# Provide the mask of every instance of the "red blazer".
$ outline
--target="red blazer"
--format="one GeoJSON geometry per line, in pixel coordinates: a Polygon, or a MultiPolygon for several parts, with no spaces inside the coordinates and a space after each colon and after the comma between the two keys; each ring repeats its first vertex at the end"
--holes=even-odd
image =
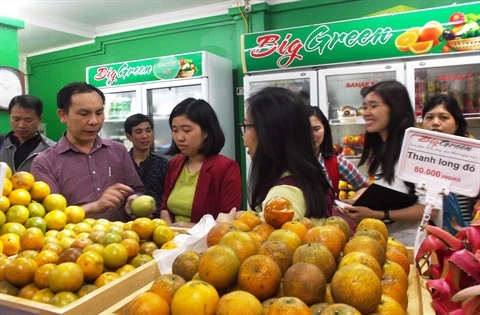
{"type": "MultiPolygon", "coordinates": [[[[242,184],[239,166],[236,162],[222,155],[220,154],[206,158],[201,168],[193,200],[191,216],[191,222],[197,222],[206,214],[211,214],[215,220],[219,213],[228,213],[234,207],[240,210],[242,199],[241,192],[242,184]]],[[[164,185],[164,195],[161,209],[170,211],[167,205],[168,198],[175,185],[177,179],[183,167],[186,160],[186,156],[179,154],[170,161],[164,185]]]]}

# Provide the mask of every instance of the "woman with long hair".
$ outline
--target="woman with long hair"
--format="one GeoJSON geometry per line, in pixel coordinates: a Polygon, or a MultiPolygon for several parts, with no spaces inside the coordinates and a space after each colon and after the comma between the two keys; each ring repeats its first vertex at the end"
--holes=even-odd
{"type": "Polygon", "coordinates": [[[255,92],[247,101],[247,108],[244,122],[241,126],[243,131],[244,143],[248,153],[252,160],[248,185],[248,194],[250,207],[258,211],[263,210],[264,206],[272,197],[279,196],[288,198],[292,203],[296,218],[304,216],[312,218],[323,218],[331,215],[331,210],[333,195],[326,178],[313,150],[311,129],[307,112],[302,100],[294,93],[284,88],[268,87],[255,92]]]}
{"type": "MultiPolygon", "coordinates": [[[[402,84],[396,81],[382,81],[369,88],[366,92],[363,115],[366,123],[366,132],[364,150],[359,165],[367,164],[368,170],[368,175],[372,176],[376,184],[408,194],[415,194],[421,199],[406,208],[392,210],[378,209],[372,209],[362,206],[345,206],[343,212],[356,222],[368,217],[383,220],[388,223],[387,227],[391,236],[398,239],[408,246],[413,246],[417,229],[423,216],[424,204],[424,194],[415,191],[414,183],[405,182],[396,176],[395,171],[397,166],[406,129],[414,126],[415,120],[413,109],[407,90],[402,84]]],[[[438,211],[432,211],[432,218],[436,217],[438,211]]],[[[356,198],[360,196],[362,192],[358,192],[356,198]]]]}

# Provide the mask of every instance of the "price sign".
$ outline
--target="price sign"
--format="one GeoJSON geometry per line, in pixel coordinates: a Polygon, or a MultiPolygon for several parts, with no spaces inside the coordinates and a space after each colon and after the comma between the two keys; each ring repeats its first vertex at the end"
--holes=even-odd
{"type": "Polygon", "coordinates": [[[415,183],[419,183],[424,182],[428,187],[428,184],[435,186],[439,183],[446,182],[450,183],[450,191],[462,195],[472,197],[477,196],[480,190],[480,141],[478,140],[415,128],[408,128],[404,137],[402,149],[397,170],[397,175],[403,180],[415,183]]]}

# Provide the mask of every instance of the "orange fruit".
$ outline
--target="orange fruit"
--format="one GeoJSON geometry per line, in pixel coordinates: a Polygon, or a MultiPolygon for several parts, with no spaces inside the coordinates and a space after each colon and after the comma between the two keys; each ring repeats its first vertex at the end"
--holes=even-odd
{"type": "Polygon", "coordinates": [[[334,225],[325,225],[312,228],[307,231],[304,238],[304,243],[319,243],[325,245],[332,253],[335,259],[338,258],[346,241],[344,238],[344,234],[340,228],[334,225]]]}
{"type": "Polygon", "coordinates": [[[215,315],[236,315],[234,314],[243,315],[263,315],[263,308],[261,303],[255,296],[248,292],[242,291],[233,291],[222,296],[219,301],[216,310],[215,315]]]}
{"type": "Polygon", "coordinates": [[[133,265],[129,264],[126,264],[116,270],[114,271],[117,273],[121,276],[122,276],[136,269],[133,265]]]}
{"type": "Polygon", "coordinates": [[[185,280],[188,281],[192,280],[193,276],[198,272],[198,267],[200,256],[197,252],[193,251],[185,251],[177,256],[174,260],[172,264],[172,273],[177,275],[181,277],[185,280]]]}
{"type": "MultiPolygon", "coordinates": [[[[6,258],[1,258],[0,261],[0,282],[2,282],[5,280],[6,280],[5,272],[6,268],[11,262],[13,260],[6,258]]],[[[2,291],[0,291],[0,292],[4,292],[2,291]]]]}
{"type": "Polygon", "coordinates": [[[369,254],[375,258],[378,262],[380,266],[383,266],[385,259],[385,251],[381,244],[371,237],[365,236],[359,235],[361,236],[356,236],[349,240],[345,246],[343,250],[343,254],[345,255],[351,252],[356,251],[360,251],[369,254]]]}
{"type": "Polygon", "coordinates": [[[146,254],[151,256],[156,249],[158,249],[158,247],[156,243],[154,242],[149,241],[141,243],[140,248],[140,254],[146,254]]]}
{"type": "Polygon", "coordinates": [[[254,228],[256,226],[262,223],[263,223],[258,213],[254,211],[250,210],[246,210],[248,211],[244,211],[238,218],[238,220],[243,222],[247,224],[249,226],[250,230],[254,228]]]}
{"type": "Polygon", "coordinates": [[[261,223],[253,228],[252,231],[253,232],[257,233],[264,239],[262,240],[267,240],[268,236],[276,229],[270,225],[266,223],[261,223]]]}
{"type": "Polygon", "coordinates": [[[149,255],[144,254],[140,254],[131,259],[129,263],[135,267],[136,268],[137,268],[153,260],[153,257],[149,255]]]}
{"type": "Polygon", "coordinates": [[[27,208],[25,206],[21,205],[13,205],[7,210],[6,215],[6,222],[16,222],[21,224],[25,224],[27,221],[29,217],[29,212],[27,208]]]}
{"type": "Polygon", "coordinates": [[[281,226],[281,229],[286,229],[291,231],[295,233],[299,236],[302,241],[308,229],[307,228],[304,224],[299,221],[288,221],[281,226]]]}
{"type": "Polygon", "coordinates": [[[170,315],[170,308],[167,302],[160,296],[150,292],[145,292],[140,294],[134,299],[129,307],[127,315],[132,315],[147,314],[156,315],[170,315]]]}
{"type": "Polygon", "coordinates": [[[48,212],[55,210],[59,210],[64,211],[67,206],[67,202],[64,196],[60,194],[51,194],[47,196],[46,196],[43,201],[42,203],[47,213],[48,212]]]}
{"type": "Polygon", "coordinates": [[[7,266],[5,270],[5,274],[6,280],[17,287],[21,287],[33,282],[35,272],[38,268],[38,266],[34,259],[26,257],[17,257],[7,266]]]}
{"type": "Polygon", "coordinates": [[[88,281],[92,281],[96,279],[103,272],[104,266],[104,262],[103,258],[101,254],[95,251],[89,251],[81,254],[76,261],[76,263],[81,269],[84,275],[84,279],[88,281]]]}
{"type": "Polygon", "coordinates": [[[74,228],[74,232],[78,234],[76,235],[83,233],[90,233],[92,229],[92,228],[88,223],[84,222],[79,222],[81,223],[77,223],[74,228]]]}
{"type": "Polygon", "coordinates": [[[43,247],[44,243],[44,236],[43,232],[39,228],[33,227],[25,230],[20,236],[20,245],[23,250],[39,250],[43,247]]]}
{"type": "Polygon", "coordinates": [[[387,243],[387,241],[379,231],[369,228],[364,228],[366,229],[361,229],[356,231],[354,235],[354,236],[358,236],[361,235],[370,237],[378,241],[386,251],[387,243]]]}
{"type": "Polygon", "coordinates": [[[2,195],[4,196],[8,196],[11,192],[13,189],[11,181],[9,179],[5,178],[3,186],[2,195]]]}
{"type": "Polygon", "coordinates": [[[404,308],[393,298],[383,293],[380,302],[376,311],[375,314],[396,315],[405,315],[407,314],[404,308]]]}
{"type": "Polygon", "coordinates": [[[74,292],[82,286],[84,279],[83,273],[81,267],[75,263],[71,262],[66,262],[56,266],[51,272],[49,276],[49,288],[55,293],[63,291],[67,291],[74,292]]]}
{"type": "Polygon", "coordinates": [[[34,284],[40,289],[43,289],[48,287],[49,283],[49,276],[51,272],[56,266],[56,264],[52,263],[48,263],[38,267],[38,268],[35,272],[33,282],[34,280],[34,284]]]}
{"type": "Polygon", "coordinates": [[[46,222],[47,230],[55,230],[59,231],[63,229],[65,226],[67,221],[67,217],[65,213],[63,211],[59,210],[52,210],[46,214],[44,218],[46,222]]]}
{"type": "Polygon", "coordinates": [[[11,179],[12,175],[12,171],[10,167],[9,166],[8,164],[7,166],[6,175],[6,179],[11,179]]]}
{"type": "Polygon", "coordinates": [[[324,302],[322,303],[318,303],[311,305],[310,304],[310,309],[312,313],[312,315],[318,315],[322,314],[322,312],[331,304],[324,302]]]}
{"type": "Polygon", "coordinates": [[[439,22],[435,21],[431,21],[429,22],[428,22],[420,29],[418,41],[419,42],[433,41],[432,45],[435,46],[439,44],[439,38],[443,31],[443,27],[442,26],[439,22]]]}
{"type": "Polygon", "coordinates": [[[244,222],[237,219],[235,219],[230,222],[233,226],[234,226],[236,230],[240,231],[247,232],[251,230],[248,224],[244,222]]]}
{"type": "Polygon", "coordinates": [[[382,288],[382,293],[391,297],[397,301],[402,307],[406,312],[408,305],[408,300],[407,291],[404,287],[402,283],[398,280],[388,275],[384,275],[381,280],[382,288]]]}
{"type": "Polygon", "coordinates": [[[340,269],[345,266],[349,264],[356,263],[362,264],[368,267],[374,271],[377,275],[380,280],[382,276],[382,269],[377,261],[374,257],[369,254],[363,252],[357,251],[353,251],[343,256],[340,261],[337,269],[340,269]]]}
{"type": "Polygon", "coordinates": [[[10,178],[11,184],[12,182],[12,187],[14,190],[19,189],[24,189],[28,191],[32,188],[34,181],[34,177],[32,174],[25,171],[20,171],[13,174],[14,175],[10,178]]]}
{"type": "Polygon", "coordinates": [[[50,193],[50,188],[48,184],[46,182],[42,181],[35,181],[29,191],[32,199],[38,202],[42,202],[50,193]]]}
{"type": "Polygon", "coordinates": [[[58,263],[59,264],[66,262],[76,262],[78,258],[82,253],[82,250],[78,248],[75,248],[71,247],[66,249],[60,254],[59,258],[58,263]]]}
{"type": "Polygon", "coordinates": [[[384,239],[387,240],[388,238],[389,233],[386,224],[381,220],[373,218],[365,218],[359,222],[356,228],[356,232],[357,231],[364,229],[372,229],[376,230],[381,233],[384,239]]]}
{"type": "Polygon", "coordinates": [[[261,246],[261,244],[265,241],[261,235],[259,233],[251,231],[247,231],[249,232],[245,232],[249,235],[254,239],[255,243],[255,244],[257,248],[261,246]]]}
{"type": "Polygon", "coordinates": [[[409,274],[410,270],[410,265],[409,261],[408,256],[406,256],[402,250],[396,247],[387,246],[386,255],[386,259],[397,263],[402,266],[402,267],[407,275],[409,274]]]}
{"type": "Polygon", "coordinates": [[[65,208],[64,212],[66,215],[67,219],[67,223],[79,223],[83,221],[85,217],[85,211],[79,206],[69,206],[65,208]]]}
{"type": "Polygon", "coordinates": [[[264,207],[263,212],[264,217],[266,222],[274,227],[274,228],[279,229],[284,223],[293,219],[294,215],[293,208],[291,202],[287,198],[281,197],[274,197],[267,201],[264,207]]]}
{"type": "Polygon", "coordinates": [[[75,293],[63,291],[64,292],[59,292],[54,295],[50,302],[50,304],[51,304],[57,307],[64,307],[78,299],[78,297],[75,293]]]}
{"type": "Polygon", "coordinates": [[[207,246],[211,246],[216,245],[220,242],[220,240],[226,233],[237,230],[234,225],[229,222],[220,222],[213,226],[207,234],[207,246]]]}
{"type": "Polygon", "coordinates": [[[126,249],[123,245],[115,243],[106,245],[102,253],[102,256],[104,261],[104,265],[108,268],[119,268],[127,262],[128,258],[128,253],[126,249]]]}
{"type": "Polygon", "coordinates": [[[42,217],[42,219],[45,215],[45,210],[42,204],[38,202],[34,201],[32,201],[32,202],[28,204],[27,209],[29,210],[30,218],[35,217],[42,217]]]}
{"type": "Polygon", "coordinates": [[[407,31],[399,35],[395,40],[395,45],[397,49],[403,52],[407,52],[411,49],[409,49],[410,45],[416,43],[418,39],[419,35],[415,32],[411,31],[407,31]]]}
{"type": "Polygon", "coordinates": [[[324,222],[324,225],[334,225],[340,228],[340,229],[343,233],[345,237],[345,240],[348,240],[350,238],[351,234],[350,228],[346,220],[341,217],[337,216],[332,216],[327,218],[326,218],[324,222]]]}
{"type": "Polygon", "coordinates": [[[289,230],[281,229],[279,229],[274,231],[268,236],[267,241],[277,241],[285,243],[292,254],[302,243],[302,241],[299,236],[295,233],[289,230]]]}
{"type": "Polygon", "coordinates": [[[119,278],[120,276],[118,273],[114,272],[104,272],[99,276],[98,276],[94,282],[94,285],[98,288],[99,288],[119,278]]]}
{"type": "Polygon", "coordinates": [[[236,253],[241,263],[247,258],[257,253],[257,248],[255,240],[246,232],[240,231],[233,231],[224,235],[220,240],[219,245],[225,245],[231,247],[236,253]]]}
{"type": "Polygon", "coordinates": [[[14,233],[18,235],[19,236],[25,229],[24,225],[21,224],[16,222],[6,222],[0,229],[0,235],[3,235],[7,233],[14,233]]]}
{"type": "Polygon", "coordinates": [[[433,46],[434,41],[432,40],[427,41],[414,43],[409,46],[410,51],[415,54],[417,55],[420,54],[424,54],[429,52],[433,46]]]}
{"type": "Polygon", "coordinates": [[[132,230],[138,234],[141,240],[146,240],[150,238],[154,232],[155,226],[151,219],[143,217],[142,218],[138,218],[133,221],[132,226],[132,230]]]}
{"type": "Polygon", "coordinates": [[[388,237],[387,240],[387,247],[396,247],[400,249],[404,254],[404,255],[408,257],[408,253],[407,249],[404,244],[400,241],[392,237],[388,237]]]}
{"type": "Polygon", "coordinates": [[[341,314],[350,315],[361,315],[361,314],[357,309],[350,305],[342,303],[333,303],[323,310],[322,315],[337,315],[341,314]]]}
{"type": "Polygon", "coordinates": [[[60,254],[56,252],[53,250],[43,249],[42,247],[42,251],[36,255],[34,259],[37,262],[38,266],[42,266],[46,264],[52,263],[55,264],[58,262],[60,254]]]}
{"type": "Polygon", "coordinates": [[[292,257],[293,255],[285,243],[277,241],[266,241],[258,248],[258,254],[260,254],[268,256],[274,260],[280,268],[282,276],[283,276],[292,263],[292,257]]]}
{"type": "Polygon", "coordinates": [[[18,189],[12,190],[8,196],[11,205],[18,205],[27,206],[31,201],[31,197],[27,190],[20,188],[18,189]]]}
{"type": "Polygon", "coordinates": [[[6,212],[10,206],[10,201],[6,196],[2,195],[0,197],[0,211],[2,212],[6,212]]]}
{"type": "Polygon", "coordinates": [[[18,295],[16,296],[26,299],[31,300],[34,294],[40,290],[38,289],[34,283],[31,283],[23,287],[18,291],[18,295]]]}
{"type": "Polygon", "coordinates": [[[284,275],[283,284],[283,290],[286,296],[292,296],[298,298],[308,305],[311,305],[316,303],[323,302],[326,291],[326,280],[324,274],[316,265],[309,263],[299,263],[291,266],[284,275]]]}
{"type": "Polygon", "coordinates": [[[314,243],[310,244],[306,244],[299,246],[293,255],[292,262],[294,264],[305,262],[311,263],[315,265],[321,269],[325,276],[327,283],[329,283],[335,271],[336,267],[336,263],[334,258],[332,254],[327,247],[319,243],[314,243]]]}
{"type": "Polygon", "coordinates": [[[121,241],[120,244],[124,246],[127,251],[128,260],[136,256],[140,251],[140,246],[138,242],[136,240],[132,239],[125,239],[121,241]]]}
{"type": "Polygon", "coordinates": [[[215,314],[215,310],[219,300],[218,293],[214,287],[206,282],[199,280],[191,280],[177,289],[173,297],[171,305],[171,315],[183,315],[187,314],[192,315],[211,314],[211,315],[215,314]]]}
{"type": "Polygon", "coordinates": [[[49,288],[44,288],[37,292],[33,295],[32,300],[38,302],[48,304],[50,304],[51,299],[53,298],[54,294],[49,288]]]}
{"type": "Polygon", "coordinates": [[[336,271],[331,282],[331,291],[332,297],[335,302],[348,304],[356,308],[363,314],[370,314],[375,312],[380,302],[382,293],[382,285],[380,279],[376,276],[374,271],[364,265],[355,263],[347,265],[336,271]],[[355,282],[351,280],[355,278],[355,282]]]}
{"type": "Polygon", "coordinates": [[[235,250],[228,246],[219,244],[210,247],[205,251],[201,255],[198,262],[198,271],[200,278],[218,289],[222,289],[234,284],[237,279],[237,277],[241,262],[235,250]]]}
{"type": "Polygon", "coordinates": [[[18,234],[12,233],[7,233],[0,236],[0,240],[3,244],[3,253],[8,256],[17,255],[20,250],[20,237],[18,234]]]}
{"type": "Polygon", "coordinates": [[[395,262],[391,261],[387,259],[384,264],[382,270],[382,277],[391,277],[396,279],[401,283],[404,290],[408,290],[408,276],[402,266],[395,262]]]}
{"type": "Polygon", "coordinates": [[[281,272],[276,262],[271,258],[269,256],[257,254],[249,257],[242,263],[238,272],[238,284],[241,289],[252,294],[261,301],[274,296],[277,292],[281,281],[281,272]]]}
{"type": "Polygon", "coordinates": [[[295,297],[281,297],[273,302],[270,306],[267,315],[310,315],[312,314],[309,307],[305,303],[299,299],[295,297]]]}
{"type": "Polygon", "coordinates": [[[74,248],[78,248],[83,250],[86,246],[91,245],[93,245],[93,241],[86,236],[88,236],[87,232],[84,236],[85,237],[76,237],[74,242],[72,243],[71,247],[74,248]]]}
{"type": "Polygon", "coordinates": [[[175,234],[171,228],[167,226],[159,225],[154,229],[152,239],[153,237],[153,240],[159,247],[166,243],[170,241],[174,238],[175,234]]]}
{"type": "Polygon", "coordinates": [[[149,291],[158,295],[161,297],[170,305],[172,301],[174,294],[179,287],[186,283],[184,279],[178,275],[174,274],[167,274],[163,275],[160,275],[153,283],[149,291]]]}
{"type": "Polygon", "coordinates": [[[316,225],[312,219],[306,217],[302,217],[295,220],[298,221],[305,225],[307,228],[308,229],[309,229],[316,226],[316,225]]]}
{"type": "Polygon", "coordinates": [[[77,296],[80,298],[96,290],[97,288],[95,285],[91,284],[83,284],[80,289],[76,291],[77,296]]]}

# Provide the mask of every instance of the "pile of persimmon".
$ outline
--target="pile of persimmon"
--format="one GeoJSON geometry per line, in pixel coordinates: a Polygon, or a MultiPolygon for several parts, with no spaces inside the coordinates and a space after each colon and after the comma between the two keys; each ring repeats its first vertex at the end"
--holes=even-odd
{"type": "Polygon", "coordinates": [[[62,307],[133,270],[137,267],[153,259],[152,254],[155,249],[176,247],[171,241],[175,234],[162,219],[138,218],[130,222],[111,222],[105,219],[85,218],[85,212],[81,207],[67,204],[65,197],[59,194],[51,194],[48,184],[34,179],[33,175],[27,172],[18,172],[13,175],[8,168],[0,202],[0,292],[39,302],[48,303],[62,307]]]}

